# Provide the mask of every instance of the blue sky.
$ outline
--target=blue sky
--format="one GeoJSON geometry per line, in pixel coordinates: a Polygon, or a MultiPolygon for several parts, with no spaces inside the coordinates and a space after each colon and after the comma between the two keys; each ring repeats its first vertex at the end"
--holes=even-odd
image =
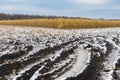
{"type": "Polygon", "coordinates": [[[64,16],[68,16],[79,17],[96,18],[118,19],[120,19],[120,0],[0,0],[0,13],[9,13],[14,14],[12,13],[19,14],[30,14],[45,15],[49,15],[64,16]]]}

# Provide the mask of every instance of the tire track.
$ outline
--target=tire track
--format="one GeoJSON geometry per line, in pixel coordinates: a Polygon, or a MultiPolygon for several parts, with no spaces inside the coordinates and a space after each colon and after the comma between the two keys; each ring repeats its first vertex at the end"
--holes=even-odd
{"type": "Polygon", "coordinates": [[[25,59],[18,61],[14,62],[2,65],[1,67],[0,65],[0,69],[1,73],[0,71],[0,76],[4,78],[7,76],[5,75],[9,75],[13,73],[13,72],[16,73],[21,69],[22,69],[28,65],[32,64],[37,61],[41,60],[41,58],[43,58],[50,54],[50,53],[54,54],[55,51],[61,49],[65,46],[71,44],[77,40],[72,40],[74,41],[70,41],[57,46],[55,46],[51,48],[49,47],[41,50],[34,54],[29,56],[28,58],[24,60],[25,59]],[[8,70],[6,72],[2,71],[4,70],[8,70]]]}
{"type": "MultiPolygon", "coordinates": [[[[51,57],[54,57],[54,56],[52,56],[50,57],[51,59],[47,58],[42,62],[36,65],[34,65],[31,69],[27,70],[25,73],[22,74],[22,76],[18,78],[18,80],[21,78],[24,78],[29,80],[29,79],[32,76],[33,73],[42,66],[41,65],[44,65],[44,63],[46,63],[49,59],[52,63],[55,63],[55,61],[54,60],[56,60],[57,59],[57,61],[59,61],[58,58],[61,56],[56,57],[54,60],[51,57]],[[53,61],[51,61],[52,59],[53,61]],[[26,76],[27,78],[25,78],[26,76]],[[29,74],[29,75],[28,75],[29,74]],[[28,76],[28,77],[27,77],[28,76]]],[[[62,54],[62,52],[59,53],[62,54]]],[[[57,51],[56,51],[57,52],[57,51]]],[[[50,63],[49,63],[50,64],[50,63]]]]}

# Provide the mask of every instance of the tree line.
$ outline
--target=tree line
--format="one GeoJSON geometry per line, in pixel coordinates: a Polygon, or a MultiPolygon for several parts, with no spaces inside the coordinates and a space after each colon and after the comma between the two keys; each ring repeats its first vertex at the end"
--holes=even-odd
{"type": "MultiPolygon", "coordinates": [[[[66,18],[75,19],[76,18],[77,19],[82,17],[73,17],[61,16],[52,16],[38,15],[32,15],[18,14],[10,14],[0,13],[0,20],[15,20],[28,19],[38,19],[39,18],[40,19],[45,18],[49,19],[53,19],[56,18],[54,19],[59,18],[63,18],[68,19],[66,18]]],[[[84,18],[82,18],[82,19],[83,19],[84,18]]],[[[87,19],[87,18],[86,17],[86,19],[87,19]]]]}

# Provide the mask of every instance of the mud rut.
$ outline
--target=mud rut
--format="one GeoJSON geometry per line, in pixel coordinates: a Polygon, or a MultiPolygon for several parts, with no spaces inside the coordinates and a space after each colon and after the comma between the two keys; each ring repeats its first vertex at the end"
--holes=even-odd
{"type": "MultiPolygon", "coordinates": [[[[76,62],[77,56],[77,55],[75,52],[76,49],[80,48],[86,50],[91,53],[91,58],[90,62],[86,64],[87,66],[80,74],[75,77],[69,77],[65,79],[68,80],[106,80],[106,76],[103,74],[108,74],[107,76],[110,76],[111,78],[111,80],[120,80],[120,59],[115,57],[118,56],[120,54],[119,41],[118,39],[113,37],[110,42],[108,39],[107,41],[107,37],[103,36],[89,37],[84,38],[78,37],[73,36],[73,37],[66,41],[64,41],[60,44],[57,44],[51,47],[50,45],[47,45],[47,47],[40,49],[34,53],[34,52],[31,51],[35,48],[34,47],[33,45],[27,45],[21,41],[19,40],[10,40],[9,42],[5,41],[2,42],[5,42],[0,44],[3,44],[8,45],[3,49],[0,50],[6,50],[11,47],[8,46],[11,45],[15,46],[10,50],[14,49],[14,52],[8,54],[4,54],[0,56],[0,80],[44,80],[57,80],[57,78],[63,74],[71,69],[76,62]],[[115,55],[112,54],[116,53],[115,55]],[[111,65],[109,64],[114,63],[111,65]],[[112,74],[109,75],[109,73],[110,73],[112,74]],[[22,48],[21,46],[22,44],[22,48]]],[[[49,41],[49,40],[44,43],[45,44],[51,43],[49,41]]],[[[39,39],[36,40],[39,42],[39,39]]]]}

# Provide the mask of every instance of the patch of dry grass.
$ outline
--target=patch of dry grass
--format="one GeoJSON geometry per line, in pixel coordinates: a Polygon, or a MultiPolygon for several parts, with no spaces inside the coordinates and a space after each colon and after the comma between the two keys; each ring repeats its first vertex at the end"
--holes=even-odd
{"type": "Polygon", "coordinates": [[[6,20],[0,21],[0,25],[11,25],[26,26],[33,26],[44,27],[55,28],[66,29],[70,29],[85,28],[100,28],[115,27],[120,27],[120,20],[97,20],[83,19],[65,19],[59,18],[61,19],[37,19],[23,20],[6,20]]]}

